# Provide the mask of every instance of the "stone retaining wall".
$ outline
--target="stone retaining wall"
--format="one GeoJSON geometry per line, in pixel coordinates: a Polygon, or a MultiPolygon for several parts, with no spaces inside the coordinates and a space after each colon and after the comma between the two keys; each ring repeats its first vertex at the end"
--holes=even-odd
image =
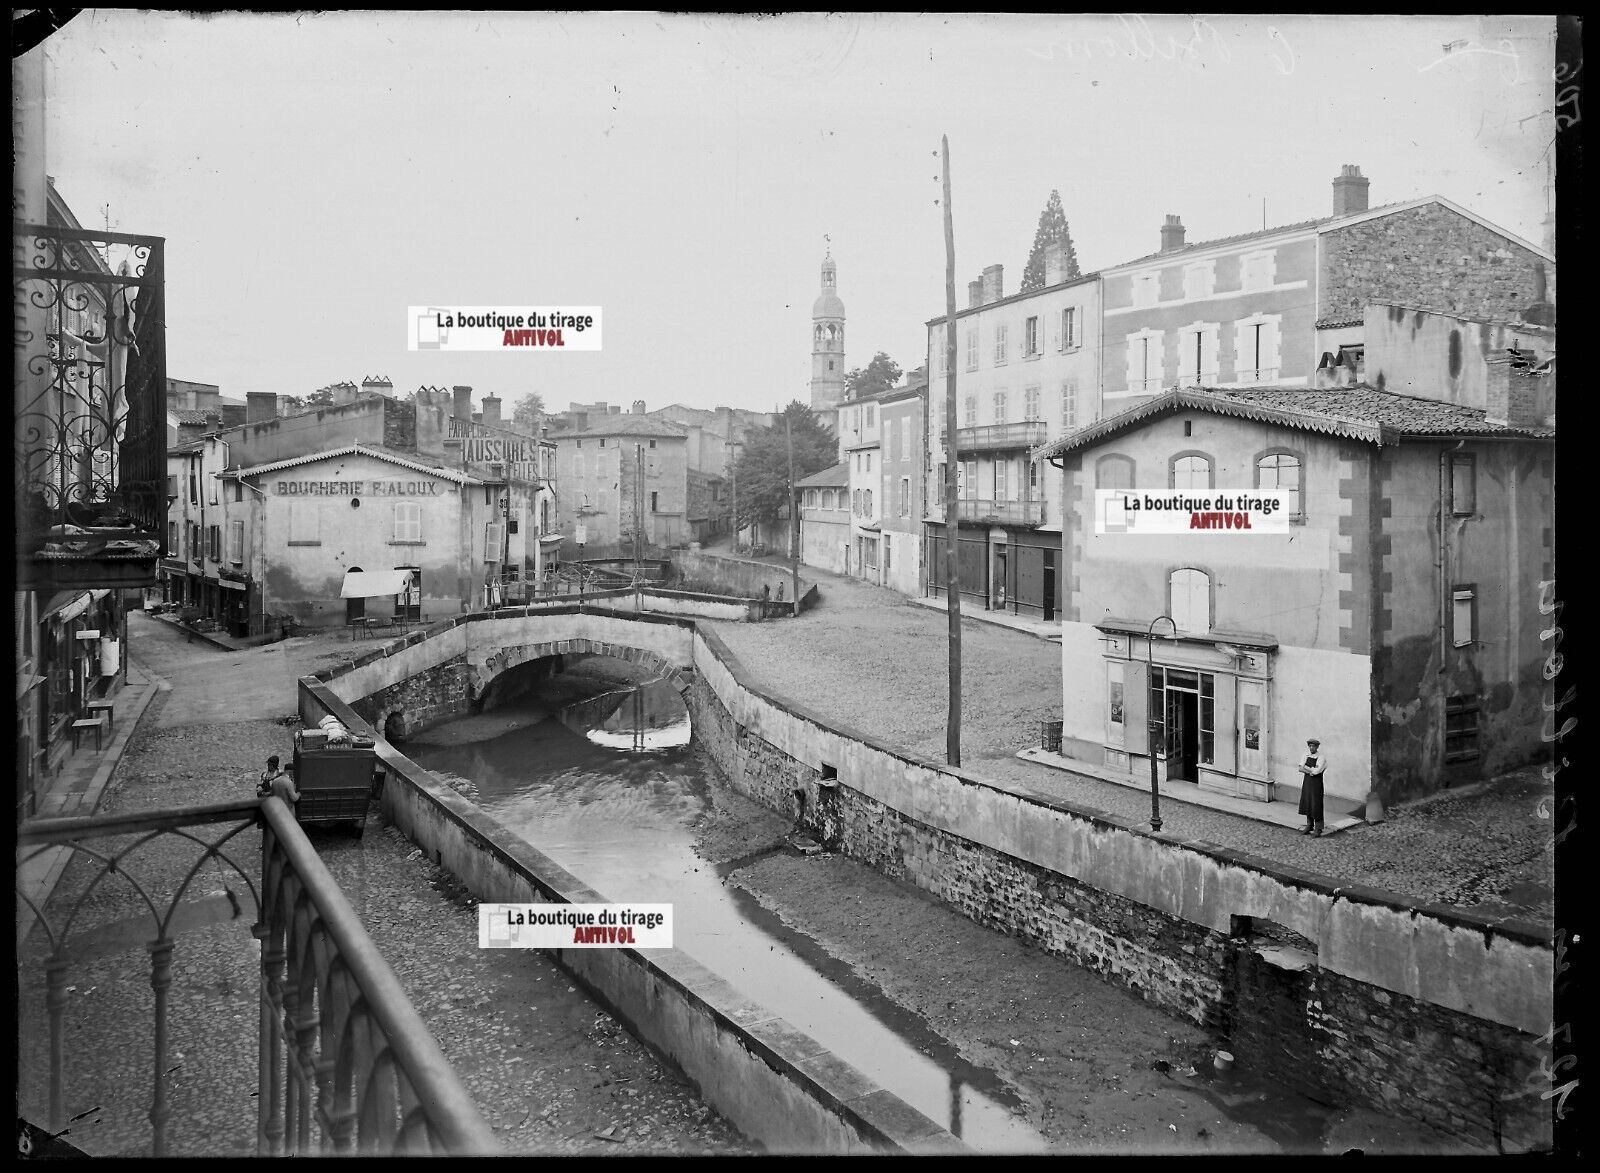
{"type": "MultiPolygon", "coordinates": [[[[614,614],[567,617],[564,632],[670,649],[689,705],[697,738],[739,790],[801,822],[835,849],[944,899],[977,921],[1069,958],[1240,1045],[1242,1063],[1256,1071],[1508,1147],[1542,1147],[1550,1137],[1549,1104],[1528,1092],[1542,1052],[1536,1042],[1550,1022],[1554,952],[1537,926],[1489,920],[1458,908],[1417,905],[1392,893],[1350,885],[1199,840],[1149,832],[1142,825],[926,761],[759,690],[716,634],[685,619],[614,614]],[[1301,957],[1270,943],[1287,937],[1306,943],[1301,957]]],[[[469,664],[493,647],[531,638],[544,615],[470,624],[469,664]]],[[[376,675],[369,655],[336,684],[346,698],[399,682],[376,675]]],[[[442,664],[465,634],[449,631],[435,651],[416,648],[417,664],[442,664]]]]}

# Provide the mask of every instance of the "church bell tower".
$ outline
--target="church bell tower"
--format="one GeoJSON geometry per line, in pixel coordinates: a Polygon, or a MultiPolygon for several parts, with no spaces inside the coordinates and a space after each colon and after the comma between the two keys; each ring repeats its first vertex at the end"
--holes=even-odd
{"type": "Polygon", "coordinates": [[[844,397],[844,330],[845,308],[837,293],[835,264],[829,247],[822,263],[820,293],[813,305],[813,367],[810,385],[811,406],[821,422],[837,430],[837,410],[844,397]]]}

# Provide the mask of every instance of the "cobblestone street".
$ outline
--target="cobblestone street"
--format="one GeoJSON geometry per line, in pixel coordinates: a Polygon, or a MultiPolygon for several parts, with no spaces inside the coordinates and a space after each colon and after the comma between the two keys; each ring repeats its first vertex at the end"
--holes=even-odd
{"type": "MultiPolygon", "coordinates": [[[[1412,899],[1471,907],[1487,915],[1522,918],[1553,927],[1551,786],[1533,765],[1501,779],[1445,792],[1389,810],[1385,822],[1311,840],[1292,830],[1177,801],[1163,801],[1164,832],[1234,848],[1320,874],[1397,892],[1412,899]]],[[[791,698],[827,719],[940,762],[945,758],[948,629],[945,614],[913,604],[895,592],[806,567],[803,573],[820,584],[821,605],[784,623],[712,625],[761,686],[791,698]]],[[[978,776],[1020,781],[1050,796],[1137,821],[1149,818],[1150,798],[1139,791],[1017,760],[1015,752],[1039,744],[1039,722],[1061,715],[1060,644],[969,618],[963,610],[963,767],[978,776]]]]}

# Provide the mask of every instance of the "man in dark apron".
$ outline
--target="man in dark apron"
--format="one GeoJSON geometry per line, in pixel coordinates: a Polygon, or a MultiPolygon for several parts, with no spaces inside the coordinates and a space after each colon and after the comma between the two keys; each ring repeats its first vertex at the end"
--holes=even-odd
{"type": "Polygon", "coordinates": [[[1319,739],[1312,738],[1307,741],[1308,752],[1302,764],[1297,767],[1303,778],[1298,813],[1308,821],[1301,834],[1321,836],[1323,832],[1324,816],[1324,778],[1327,758],[1321,753],[1319,739]]]}

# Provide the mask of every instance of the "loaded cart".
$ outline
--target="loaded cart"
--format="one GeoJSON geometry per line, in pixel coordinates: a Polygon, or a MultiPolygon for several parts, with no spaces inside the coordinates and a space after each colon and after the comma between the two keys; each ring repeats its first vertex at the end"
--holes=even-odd
{"type": "Polygon", "coordinates": [[[333,718],[326,718],[319,729],[298,731],[295,736],[294,757],[294,777],[300,796],[296,811],[298,821],[303,825],[324,825],[339,824],[352,826],[359,837],[363,833],[369,800],[376,793],[382,777],[373,738],[351,733],[333,718]]]}

